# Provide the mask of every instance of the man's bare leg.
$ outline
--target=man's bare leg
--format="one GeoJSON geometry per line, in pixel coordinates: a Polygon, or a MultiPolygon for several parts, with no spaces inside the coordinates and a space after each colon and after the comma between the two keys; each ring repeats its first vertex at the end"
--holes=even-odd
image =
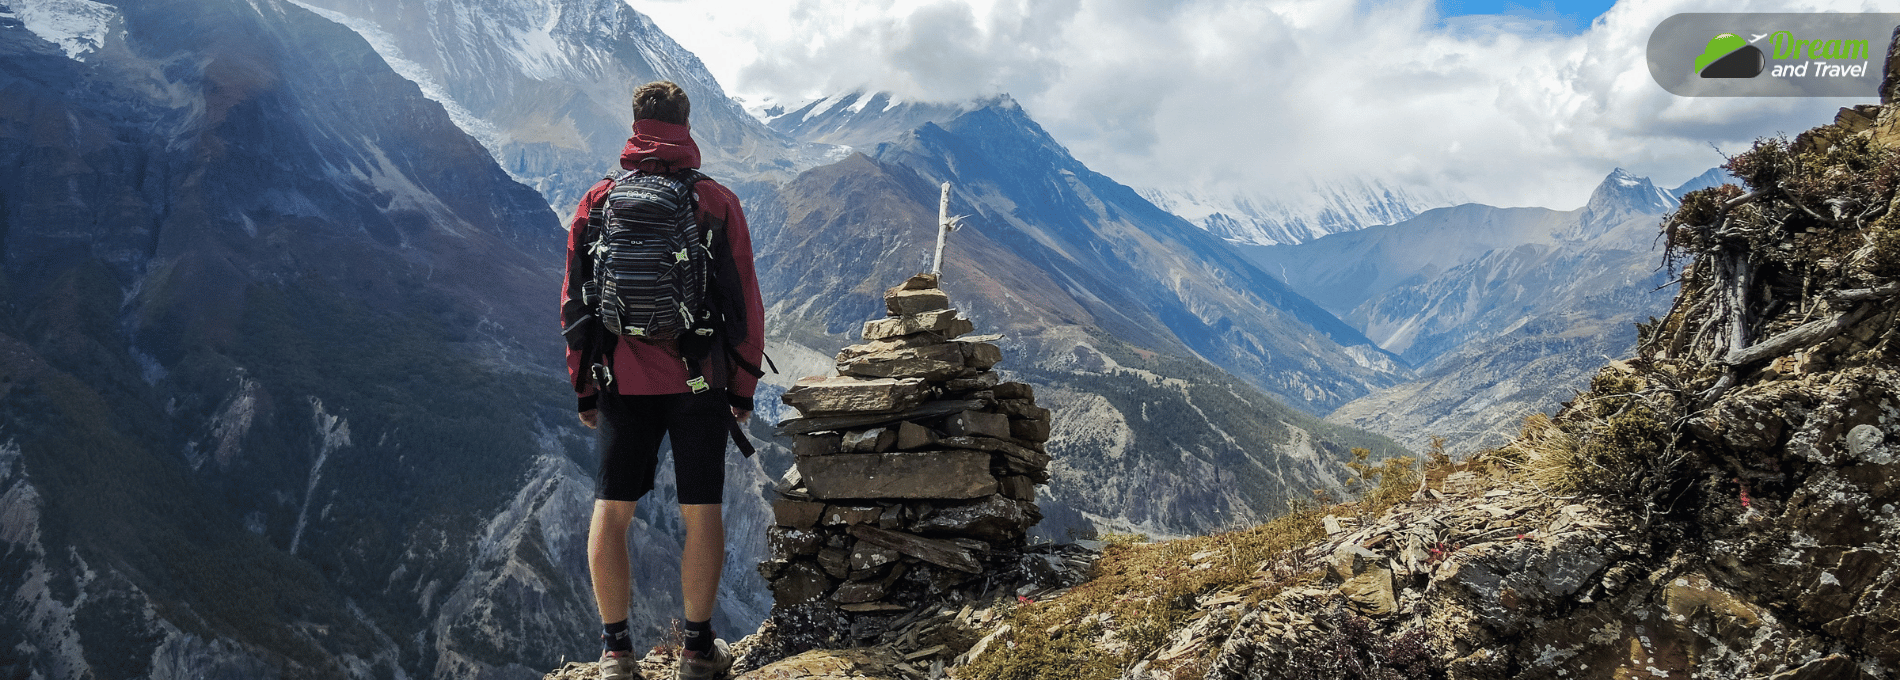
{"type": "Polygon", "coordinates": [[[631,577],[628,550],[627,531],[635,513],[636,502],[596,500],[588,538],[590,572],[597,606],[603,624],[620,622],[627,619],[630,602],[631,577]]]}
{"type": "Polygon", "coordinates": [[[709,621],[713,612],[724,559],[724,536],[721,504],[680,505],[686,536],[681,558],[681,584],[686,621],[709,621]]]}

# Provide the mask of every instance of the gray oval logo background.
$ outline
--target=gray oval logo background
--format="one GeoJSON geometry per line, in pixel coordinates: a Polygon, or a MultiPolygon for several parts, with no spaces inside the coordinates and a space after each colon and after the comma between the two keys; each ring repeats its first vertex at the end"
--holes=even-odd
{"type": "Polygon", "coordinates": [[[1687,97],[1847,97],[1877,99],[1900,13],[1682,13],[1667,18],[1652,32],[1646,49],[1647,67],[1653,79],[1670,93],[1687,97]],[[1710,61],[1712,49],[1730,56],[1710,61]]]}

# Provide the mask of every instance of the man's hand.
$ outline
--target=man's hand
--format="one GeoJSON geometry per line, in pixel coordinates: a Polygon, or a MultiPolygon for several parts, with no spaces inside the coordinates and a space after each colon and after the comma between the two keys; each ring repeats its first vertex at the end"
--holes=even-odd
{"type": "Polygon", "coordinates": [[[751,415],[751,410],[742,410],[737,407],[730,407],[734,420],[740,423],[744,423],[748,421],[751,415]]]}
{"type": "Polygon", "coordinates": [[[597,428],[599,410],[595,409],[579,413],[580,421],[586,426],[590,428],[597,428]]]}

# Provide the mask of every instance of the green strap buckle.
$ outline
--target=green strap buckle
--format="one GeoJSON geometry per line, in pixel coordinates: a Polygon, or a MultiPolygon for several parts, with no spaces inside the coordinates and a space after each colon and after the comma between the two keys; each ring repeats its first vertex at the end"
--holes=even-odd
{"type": "Polygon", "coordinates": [[[704,377],[692,377],[687,382],[688,386],[691,387],[693,393],[696,394],[702,393],[708,390],[709,386],[704,377]]]}

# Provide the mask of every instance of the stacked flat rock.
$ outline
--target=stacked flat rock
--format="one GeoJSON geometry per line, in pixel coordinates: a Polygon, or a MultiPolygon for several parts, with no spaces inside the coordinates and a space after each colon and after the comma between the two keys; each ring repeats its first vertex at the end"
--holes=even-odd
{"type": "Polygon", "coordinates": [[[777,433],[792,436],[796,464],[780,483],[774,506],[776,525],[769,530],[771,558],[760,566],[779,606],[833,606],[864,625],[895,617],[926,602],[978,595],[988,577],[1015,567],[1023,554],[1027,529],[1041,519],[1033,487],[1048,480],[1050,411],[1036,406],[1030,385],[1001,381],[992,368],[1002,357],[994,336],[963,337],[975,329],[950,306],[934,275],[918,275],[884,294],[890,317],[865,323],[862,344],[847,347],[836,356],[838,375],[803,377],[782,398],[803,416],[780,423],[777,433]]]}

